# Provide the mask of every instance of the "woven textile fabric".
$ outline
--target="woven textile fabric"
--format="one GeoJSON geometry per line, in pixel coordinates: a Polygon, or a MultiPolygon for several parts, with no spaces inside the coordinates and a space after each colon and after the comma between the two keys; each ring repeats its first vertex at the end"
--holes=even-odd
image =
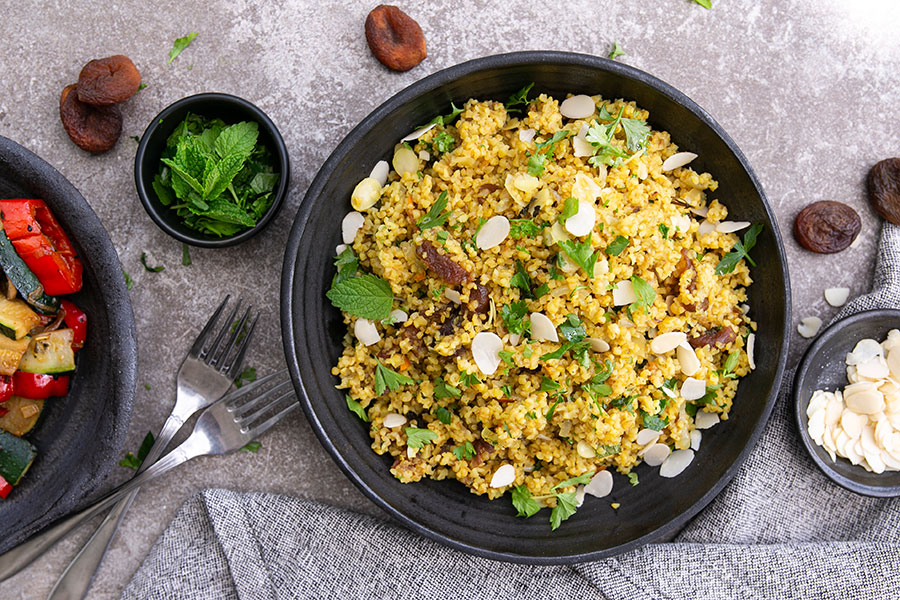
{"type": "MultiPolygon", "coordinates": [[[[856,495],[832,483],[811,463],[792,422],[790,393],[794,370],[786,372],[776,408],[759,443],[727,488],[670,543],[652,544],[612,559],[563,567],[529,567],[476,558],[441,546],[387,521],[306,500],[270,494],[206,490],[189,499],[157,542],[125,591],[126,599],[162,599],[427,598],[436,597],[510,599],[607,598],[611,600],[714,599],[900,599],[900,499],[875,499],[856,495]]],[[[882,230],[872,292],[849,303],[837,318],[867,309],[900,307],[900,228],[886,223],[882,230]]]]}

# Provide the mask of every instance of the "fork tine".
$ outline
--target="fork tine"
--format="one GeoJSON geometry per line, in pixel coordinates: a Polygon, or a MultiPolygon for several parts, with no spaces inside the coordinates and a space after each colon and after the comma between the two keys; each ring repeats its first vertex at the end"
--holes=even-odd
{"type": "Polygon", "coordinates": [[[247,328],[246,333],[242,339],[237,339],[232,342],[222,356],[222,361],[219,370],[227,375],[230,379],[236,379],[242,366],[245,355],[250,343],[253,333],[259,317],[259,313],[257,313],[247,328]],[[235,345],[237,345],[237,350],[234,356],[230,362],[225,360],[235,345]]]}
{"type": "Polygon", "coordinates": [[[225,335],[229,333],[229,329],[235,320],[235,317],[243,301],[238,297],[237,302],[226,319],[210,347],[201,353],[198,357],[202,360],[204,360],[209,364],[212,359],[216,356],[216,351],[225,335]]]}
{"type": "MultiPolygon", "coordinates": [[[[263,413],[273,404],[278,400],[270,401],[269,397],[274,394],[279,394],[283,391],[292,391],[292,382],[288,379],[273,387],[264,394],[250,400],[239,406],[233,406],[229,408],[237,422],[242,422],[250,418],[248,415],[261,404],[265,402],[266,406],[262,408],[263,413]]],[[[252,416],[258,415],[254,412],[252,416]]]]}
{"type": "Polygon", "coordinates": [[[228,294],[210,318],[198,336],[188,352],[188,356],[194,358],[198,358],[202,349],[218,319],[230,299],[230,294],[228,294]]]}
{"type": "Polygon", "coordinates": [[[249,428],[242,427],[242,432],[254,439],[259,437],[288,414],[299,407],[299,403],[295,399],[293,392],[279,398],[273,405],[286,398],[291,398],[291,403],[274,415],[270,417],[261,423],[249,428]]]}
{"type": "Polygon", "coordinates": [[[219,367],[226,362],[228,355],[235,346],[236,341],[244,339],[244,332],[250,313],[252,307],[248,307],[237,321],[234,321],[227,338],[222,345],[216,348],[215,351],[210,353],[207,362],[210,366],[219,367]]]}

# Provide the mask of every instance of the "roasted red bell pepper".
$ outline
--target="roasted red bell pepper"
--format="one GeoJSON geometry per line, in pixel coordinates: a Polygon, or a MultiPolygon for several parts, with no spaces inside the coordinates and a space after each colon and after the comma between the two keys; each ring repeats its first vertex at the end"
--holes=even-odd
{"type": "Polygon", "coordinates": [[[67,394],[69,385],[69,375],[55,375],[32,373],[17,370],[13,376],[13,386],[15,395],[31,399],[45,399],[55,396],[64,396],[67,394]]]}
{"type": "Polygon", "coordinates": [[[14,386],[13,381],[11,376],[6,375],[2,375],[0,378],[0,403],[5,402],[14,395],[14,386]]]}
{"type": "Polygon", "coordinates": [[[35,199],[10,199],[0,201],[0,220],[6,233],[19,255],[41,283],[46,294],[53,295],[73,293],[81,289],[83,266],[66,234],[43,200],[35,199]]]}
{"type": "Polygon", "coordinates": [[[65,311],[64,321],[67,327],[73,331],[73,339],[72,348],[76,352],[84,346],[84,342],[86,338],[87,318],[85,313],[73,303],[64,299],[61,302],[61,308],[65,311]]]}
{"type": "Polygon", "coordinates": [[[1,475],[0,477],[0,499],[6,499],[9,494],[12,490],[13,486],[8,483],[1,475]]]}

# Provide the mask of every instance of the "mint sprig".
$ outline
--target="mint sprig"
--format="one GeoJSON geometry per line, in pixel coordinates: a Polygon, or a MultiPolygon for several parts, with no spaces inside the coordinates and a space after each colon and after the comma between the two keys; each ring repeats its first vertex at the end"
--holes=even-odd
{"type": "Polygon", "coordinates": [[[372,320],[382,320],[389,316],[393,302],[393,294],[390,286],[387,281],[371,274],[367,274],[359,277],[353,277],[335,282],[325,294],[333,305],[343,311],[355,316],[372,320]]]}

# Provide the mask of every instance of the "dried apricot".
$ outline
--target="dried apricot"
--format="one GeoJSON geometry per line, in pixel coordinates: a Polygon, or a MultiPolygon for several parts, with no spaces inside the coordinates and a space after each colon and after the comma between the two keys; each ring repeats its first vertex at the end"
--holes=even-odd
{"type": "Polygon", "coordinates": [[[418,23],[397,7],[390,5],[379,5],[370,12],[365,23],[366,38],[373,55],[388,68],[398,71],[408,71],[427,57],[425,37],[418,23]]]}
{"type": "Polygon", "coordinates": [[[853,208],[843,203],[832,201],[820,201],[811,204],[804,208],[796,217],[794,223],[794,235],[798,242],[808,250],[819,253],[835,253],[845,249],[852,243],[860,231],[861,223],[859,216],[853,208]]]}
{"type": "Polygon", "coordinates": [[[883,218],[896,225],[900,225],[900,158],[889,158],[876,163],[870,170],[867,178],[868,196],[873,209],[883,218]]]}
{"type": "Polygon", "coordinates": [[[60,98],[60,116],[66,132],[74,143],[84,150],[94,153],[105,152],[113,147],[121,134],[122,126],[122,118],[118,109],[114,106],[93,106],[82,102],[78,99],[75,84],[65,87],[60,98]]]}
{"type": "Polygon", "coordinates": [[[133,63],[126,55],[115,55],[106,58],[89,61],[80,72],[77,85],[77,92],[78,98],[81,102],[98,106],[104,106],[114,104],[128,99],[138,91],[141,81],[141,75],[133,63]]]}

